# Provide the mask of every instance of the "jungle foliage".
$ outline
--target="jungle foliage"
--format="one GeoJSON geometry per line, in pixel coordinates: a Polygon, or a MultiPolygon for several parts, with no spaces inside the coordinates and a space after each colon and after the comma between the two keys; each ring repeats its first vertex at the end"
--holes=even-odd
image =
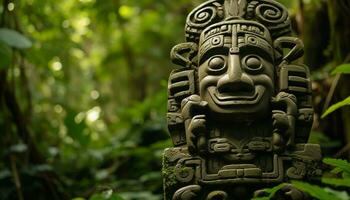
{"type": "MultiPolygon", "coordinates": [[[[172,46],[183,41],[184,23],[187,13],[203,0],[62,0],[58,1],[38,0],[2,0],[0,7],[0,145],[0,199],[69,199],[158,200],[162,199],[161,158],[163,149],[171,145],[166,127],[167,78],[172,68],[168,56],[172,46]]],[[[280,0],[291,12],[295,33],[305,41],[305,62],[312,70],[316,120],[310,141],[320,143],[326,156],[349,159],[350,143],[350,90],[349,68],[350,58],[350,0],[280,0]]],[[[336,167],[321,180],[332,187],[316,186],[298,182],[293,183],[316,193],[320,191],[344,199],[349,197],[345,191],[349,189],[349,165],[346,161],[326,159],[324,163],[336,167]]]]}

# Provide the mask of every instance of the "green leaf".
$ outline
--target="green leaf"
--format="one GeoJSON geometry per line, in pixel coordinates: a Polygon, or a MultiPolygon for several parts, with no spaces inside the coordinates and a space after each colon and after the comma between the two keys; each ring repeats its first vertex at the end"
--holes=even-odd
{"type": "Polygon", "coordinates": [[[347,64],[343,64],[337,67],[332,71],[332,75],[338,74],[339,73],[346,74],[350,74],[350,63],[345,63],[347,64]]]}
{"type": "Polygon", "coordinates": [[[267,197],[258,197],[251,199],[254,200],[268,200],[272,198],[275,194],[278,191],[283,188],[286,184],[284,183],[281,184],[276,186],[272,188],[270,188],[264,189],[265,192],[269,194],[269,196],[267,197]]]}
{"type": "Polygon", "coordinates": [[[346,172],[343,172],[342,174],[342,178],[349,179],[350,179],[350,173],[346,172]]]}
{"type": "Polygon", "coordinates": [[[326,184],[337,186],[341,186],[350,187],[350,178],[345,179],[329,178],[322,178],[322,182],[326,184]]]}
{"type": "Polygon", "coordinates": [[[319,144],[323,147],[328,148],[338,147],[342,145],[341,142],[342,141],[336,141],[332,140],[327,136],[324,133],[320,132],[312,131],[310,135],[308,143],[319,144]]]}
{"type": "Polygon", "coordinates": [[[323,159],[323,161],[324,163],[338,168],[348,173],[350,173],[350,163],[349,163],[345,160],[338,159],[327,158],[323,159]]]}
{"type": "Polygon", "coordinates": [[[0,70],[3,69],[4,69],[8,68],[11,62],[12,52],[11,48],[5,43],[0,41],[0,70]]]}
{"type": "Polygon", "coordinates": [[[343,172],[343,170],[337,167],[335,168],[330,172],[334,174],[338,174],[342,172],[343,172]]]}
{"type": "Polygon", "coordinates": [[[329,199],[336,200],[341,200],[341,199],[337,197],[332,194],[331,194],[322,188],[318,186],[312,185],[307,183],[296,181],[292,181],[293,186],[300,190],[301,190],[308,193],[309,194],[313,197],[314,197],[320,200],[331,200],[329,199]]]}
{"type": "Polygon", "coordinates": [[[14,30],[6,28],[0,28],[0,41],[2,41],[8,45],[15,48],[22,49],[30,48],[32,46],[32,42],[26,37],[20,33],[14,30]]]}
{"type": "Polygon", "coordinates": [[[333,105],[329,108],[327,110],[322,116],[322,118],[324,118],[328,115],[340,108],[345,106],[350,105],[350,96],[344,100],[333,105]]]}
{"type": "Polygon", "coordinates": [[[325,191],[336,196],[338,198],[342,200],[349,200],[350,198],[346,191],[340,191],[334,190],[330,188],[326,187],[328,188],[324,188],[325,191]]]}
{"type": "Polygon", "coordinates": [[[270,197],[257,197],[252,199],[250,200],[270,200],[270,197]]]}

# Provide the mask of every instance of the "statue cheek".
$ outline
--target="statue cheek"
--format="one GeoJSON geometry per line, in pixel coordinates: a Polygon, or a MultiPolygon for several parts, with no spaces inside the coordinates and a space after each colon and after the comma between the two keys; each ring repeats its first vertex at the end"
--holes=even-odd
{"type": "Polygon", "coordinates": [[[214,86],[215,88],[217,85],[217,83],[221,76],[212,76],[208,75],[206,76],[202,79],[199,81],[199,85],[200,93],[202,94],[206,92],[207,88],[214,86]]]}
{"type": "Polygon", "coordinates": [[[273,91],[274,89],[273,78],[274,80],[273,76],[270,76],[266,74],[262,74],[258,75],[252,75],[251,77],[252,81],[253,79],[254,85],[261,85],[266,86],[264,87],[268,90],[272,90],[273,91]]]}

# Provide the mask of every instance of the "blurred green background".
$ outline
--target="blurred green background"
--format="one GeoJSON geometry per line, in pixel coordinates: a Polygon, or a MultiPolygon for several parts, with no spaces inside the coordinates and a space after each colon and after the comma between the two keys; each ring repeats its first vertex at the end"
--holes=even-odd
{"type": "MultiPolygon", "coordinates": [[[[0,132],[0,199],[88,199],[99,194],[109,195],[115,193],[127,200],[162,200],[161,159],[163,149],[172,145],[167,132],[166,123],[167,81],[170,71],[174,68],[168,57],[171,47],[184,40],[184,25],[187,13],[203,0],[15,0],[2,0],[0,7],[0,132]]],[[[294,32],[305,41],[305,62],[312,70],[315,109],[317,113],[311,141],[321,143],[325,155],[345,158],[349,157],[350,130],[349,109],[344,108],[321,121],[320,116],[330,105],[350,95],[348,75],[331,75],[332,68],[350,61],[350,20],[348,16],[350,4],[348,0],[279,0],[290,9],[294,32]]]]}

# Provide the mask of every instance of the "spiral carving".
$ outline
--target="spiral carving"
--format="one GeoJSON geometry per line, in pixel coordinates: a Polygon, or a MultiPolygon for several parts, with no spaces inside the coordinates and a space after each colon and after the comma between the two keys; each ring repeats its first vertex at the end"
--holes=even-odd
{"type": "MultiPolygon", "coordinates": [[[[194,23],[191,23],[195,26],[197,25],[196,22],[201,23],[207,24],[211,22],[215,16],[216,9],[213,7],[207,7],[200,10],[194,16],[194,20],[193,18],[194,23]]],[[[199,24],[200,27],[203,24],[199,24]]]]}
{"type": "Polygon", "coordinates": [[[186,183],[190,182],[194,177],[194,173],[195,173],[194,169],[190,167],[186,167],[178,164],[178,165],[175,166],[175,173],[177,180],[181,182],[186,183]]]}
{"type": "Polygon", "coordinates": [[[204,29],[212,24],[218,22],[223,19],[224,15],[223,7],[221,3],[222,3],[222,0],[211,0],[199,6],[190,13],[187,19],[186,28],[185,27],[186,33],[186,37],[187,41],[194,42],[198,42],[199,38],[199,36],[204,29]]]}
{"type": "Polygon", "coordinates": [[[290,31],[290,20],[288,15],[288,11],[280,4],[276,2],[267,0],[261,0],[259,1],[253,1],[248,5],[247,12],[248,12],[247,17],[250,19],[255,19],[266,26],[270,31],[273,38],[276,38],[282,35],[288,34],[290,31]]]}
{"type": "Polygon", "coordinates": [[[256,15],[260,22],[261,21],[262,23],[266,23],[270,25],[277,25],[284,22],[288,19],[288,15],[287,11],[282,8],[277,5],[279,4],[274,5],[268,4],[260,4],[262,5],[258,5],[256,9],[256,15]]]}

